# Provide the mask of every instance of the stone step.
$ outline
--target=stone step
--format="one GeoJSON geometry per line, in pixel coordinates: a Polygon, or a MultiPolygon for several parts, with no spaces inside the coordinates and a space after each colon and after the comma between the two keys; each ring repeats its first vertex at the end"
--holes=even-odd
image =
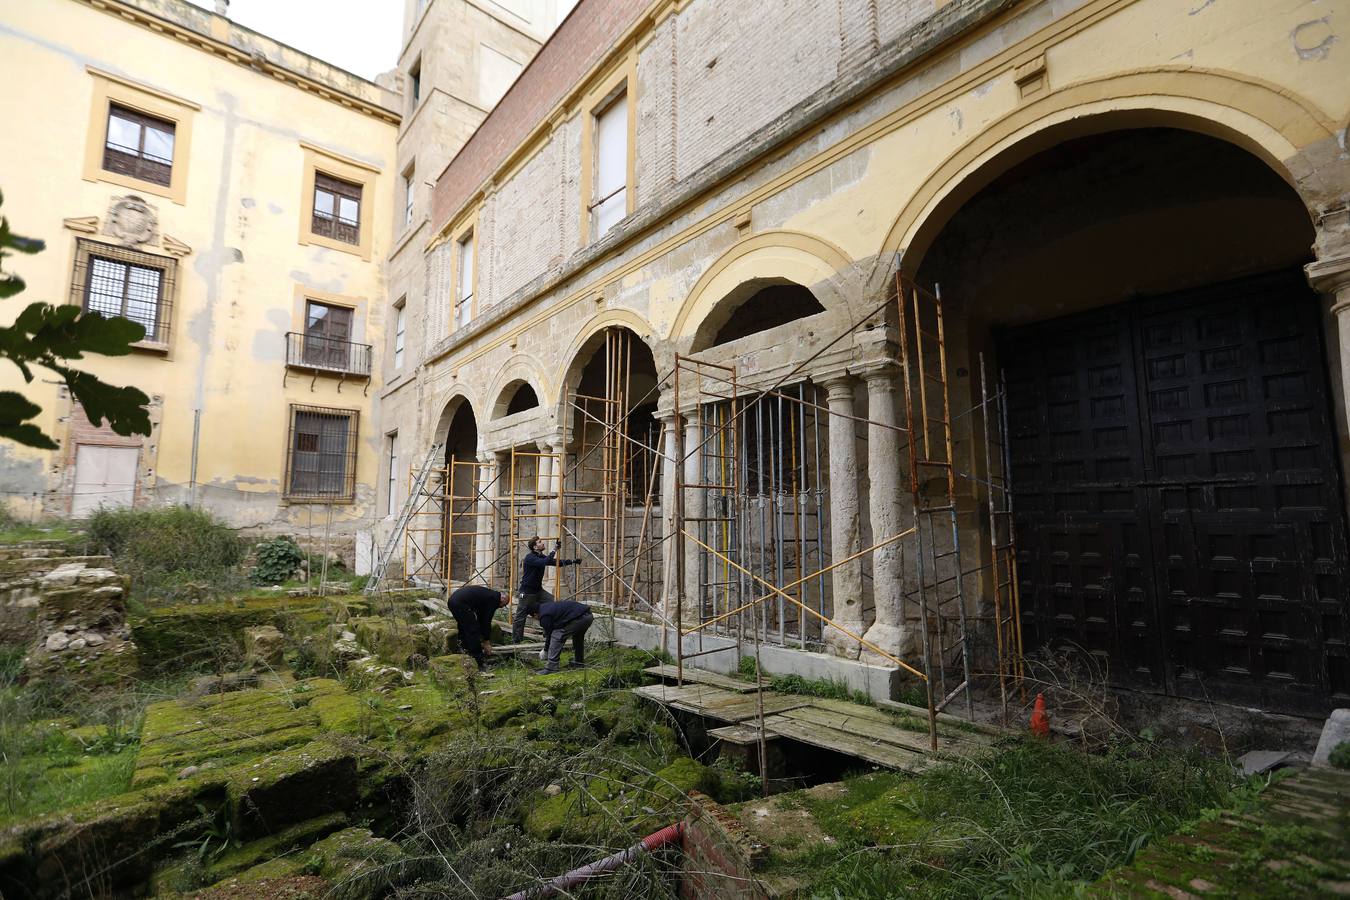
{"type": "Polygon", "coordinates": [[[40,577],[62,566],[74,564],[82,564],[89,568],[110,568],[112,564],[111,556],[91,556],[22,557],[0,560],[0,580],[40,577]]]}

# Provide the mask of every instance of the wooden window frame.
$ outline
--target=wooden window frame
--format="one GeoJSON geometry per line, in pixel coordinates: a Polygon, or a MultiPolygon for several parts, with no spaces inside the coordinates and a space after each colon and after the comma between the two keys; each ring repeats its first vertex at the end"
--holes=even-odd
{"type": "MultiPolygon", "coordinates": [[[[177,279],[177,258],[148,253],[98,241],[81,238],[76,241],[75,259],[72,273],[70,302],[85,311],[91,310],[89,305],[95,262],[104,261],[119,265],[157,270],[161,273],[155,308],[155,325],[153,333],[147,328],[147,338],[130,345],[134,348],[159,353],[167,353],[170,347],[173,333],[173,312],[177,279]]],[[[127,298],[124,293],[121,314],[125,314],[127,298]]]]}
{"type": "Polygon", "coordinates": [[[399,372],[403,370],[406,359],[401,359],[400,355],[406,357],[406,327],[407,299],[404,295],[393,305],[393,318],[391,358],[393,372],[399,372]],[[400,319],[403,324],[400,328],[400,319]],[[399,345],[402,338],[402,346],[399,345]]]}
{"type": "Polygon", "coordinates": [[[371,259],[377,196],[376,183],[379,171],[362,163],[332,153],[312,145],[302,143],[304,166],[301,191],[299,244],[314,245],[357,255],[367,261],[371,259]],[[360,189],[360,206],[356,242],[351,242],[315,231],[315,190],[322,176],[360,189]]]}
{"type": "Polygon", "coordinates": [[[152,182],[167,188],[172,182],[176,126],[172,121],[145,114],[115,102],[110,102],[105,132],[103,164],[104,171],[152,182]],[[114,118],[132,124],[139,130],[138,144],[135,148],[112,144],[111,132],[114,118]],[[163,162],[147,154],[146,145],[148,134],[152,130],[169,135],[171,145],[167,162],[163,162]]]}
{"type": "Polygon", "coordinates": [[[403,200],[403,216],[400,226],[401,231],[406,231],[413,226],[415,219],[416,189],[416,160],[410,162],[401,175],[404,195],[403,200]]]}
{"type": "Polygon", "coordinates": [[[166,198],[180,205],[186,204],[194,115],[201,107],[192,102],[88,66],[93,83],[89,125],[87,130],[83,177],[85,181],[115,184],[138,192],[166,198]],[[137,116],[173,126],[174,145],[168,183],[164,184],[128,173],[109,170],[104,166],[109,119],[115,106],[137,116]]]}
{"type": "Polygon", "coordinates": [[[477,314],[478,295],[477,290],[479,268],[478,259],[480,242],[478,238],[477,223],[475,221],[459,232],[453,243],[452,299],[451,310],[452,331],[457,331],[471,324],[477,314]],[[469,241],[473,242],[469,248],[472,259],[471,281],[467,298],[460,298],[464,252],[464,244],[469,241]],[[459,315],[460,307],[465,304],[469,306],[467,319],[461,323],[459,315]]]}
{"type": "Polygon", "coordinates": [[[594,189],[598,163],[597,131],[598,117],[622,95],[626,98],[627,128],[627,159],[625,217],[636,210],[637,184],[636,174],[637,120],[636,112],[638,103],[636,69],[636,58],[631,54],[626,57],[583,98],[579,108],[585,111],[582,133],[581,159],[585,161],[580,173],[581,191],[579,238],[581,248],[601,239],[595,236],[592,211],[595,204],[594,189]]]}

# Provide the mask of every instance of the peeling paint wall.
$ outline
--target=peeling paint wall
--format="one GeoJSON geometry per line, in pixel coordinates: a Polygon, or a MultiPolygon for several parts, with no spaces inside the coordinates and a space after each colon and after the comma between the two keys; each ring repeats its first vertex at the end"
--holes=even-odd
{"type": "MultiPolygon", "coordinates": [[[[76,239],[126,244],[109,232],[111,205],[128,194],[144,197],[163,240],[140,247],[153,255],[177,257],[177,281],[168,346],[119,358],[91,357],[78,365],[114,384],[132,384],[160,399],[154,452],[141,448],[138,503],[198,502],[240,527],[290,532],[327,513],[283,499],[290,403],[359,411],[355,501],[333,507],[333,531],[350,531],[370,518],[380,451],[371,404],[382,383],[378,364],[368,391],[362,381],[289,370],[286,365],[286,333],[303,331],[304,297],[336,298],[354,308],[354,340],[383,348],[385,286],[381,262],[391,250],[397,98],[385,90],[176,0],[139,0],[132,6],[169,22],[256,51],[314,87],[313,91],[77,0],[19,0],[0,8],[0,67],[12,85],[40,86],[8,91],[0,104],[7,122],[22,123],[22,140],[0,141],[5,214],[18,232],[46,240],[45,253],[12,261],[29,286],[21,300],[70,301],[76,239]],[[95,106],[99,83],[160,97],[193,111],[177,140],[174,167],[187,173],[181,199],[109,182],[83,165],[91,140],[101,147],[95,106]],[[371,174],[362,205],[363,227],[371,230],[370,257],[300,241],[301,225],[312,213],[305,191],[306,151],[306,144],[371,174]],[[337,101],[347,94],[384,111],[378,115],[337,101]],[[194,418],[199,409],[200,423],[193,483],[194,418]]],[[[19,389],[43,407],[40,426],[66,445],[51,455],[4,445],[1,480],[6,491],[43,491],[43,508],[55,515],[70,510],[72,442],[97,439],[70,432],[70,401],[45,381],[22,386],[12,367],[0,371],[0,389],[19,389]]],[[[0,314],[14,316],[19,304],[11,302],[0,314]]]]}

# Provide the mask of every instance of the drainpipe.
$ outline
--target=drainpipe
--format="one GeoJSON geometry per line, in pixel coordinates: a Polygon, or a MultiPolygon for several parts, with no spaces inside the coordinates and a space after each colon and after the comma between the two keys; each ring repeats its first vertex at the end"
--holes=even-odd
{"type": "Polygon", "coordinates": [[[571,888],[601,874],[612,871],[628,863],[644,853],[656,850],[682,840],[684,823],[678,822],[653,833],[631,847],[592,863],[573,870],[550,881],[516,893],[505,900],[532,900],[553,895],[571,888]]]}

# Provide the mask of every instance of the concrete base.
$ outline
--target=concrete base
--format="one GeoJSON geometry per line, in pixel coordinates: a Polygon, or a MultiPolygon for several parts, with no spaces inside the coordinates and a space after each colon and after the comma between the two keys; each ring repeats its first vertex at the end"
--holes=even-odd
{"type": "MultiPolygon", "coordinates": [[[[761,666],[770,674],[795,674],[809,679],[838,681],[877,700],[896,699],[905,680],[903,671],[892,666],[877,666],[834,656],[762,643],[760,650],[761,666]]],[[[704,652],[699,656],[685,660],[685,665],[723,674],[732,674],[738,671],[739,661],[735,640],[706,634],[701,640],[692,634],[683,639],[685,654],[704,652]]],[[[613,621],[613,639],[620,644],[641,649],[674,652],[676,637],[674,629],[651,623],[616,617],[613,621]]],[[[740,656],[753,655],[753,647],[742,644],[740,656]]]]}
{"type": "Polygon", "coordinates": [[[1313,766],[1330,767],[1330,754],[1341,743],[1350,741],[1350,708],[1341,708],[1333,711],[1324,725],[1312,762],[1313,766]]]}

